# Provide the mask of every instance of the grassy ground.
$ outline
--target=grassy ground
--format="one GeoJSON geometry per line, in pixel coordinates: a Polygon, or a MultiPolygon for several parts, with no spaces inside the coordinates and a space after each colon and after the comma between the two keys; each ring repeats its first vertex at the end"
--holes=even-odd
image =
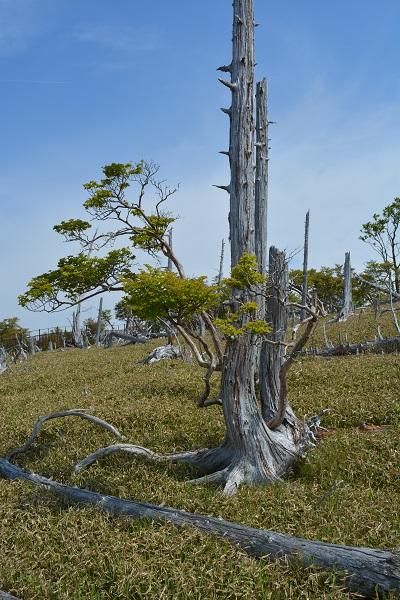
{"type": "MultiPolygon", "coordinates": [[[[308,346],[311,347],[321,348],[325,346],[323,330],[323,323],[325,320],[325,324],[328,341],[334,345],[338,345],[342,343],[356,343],[368,341],[373,341],[377,335],[377,329],[379,325],[383,337],[390,337],[398,335],[394,322],[393,316],[388,303],[380,306],[377,312],[373,309],[369,308],[365,309],[359,309],[344,322],[333,322],[334,315],[330,315],[323,320],[320,320],[313,334],[310,339],[308,346]]],[[[396,303],[394,306],[400,323],[400,303],[396,303]]]]}
{"type": "MultiPolygon", "coordinates": [[[[150,501],[217,516],[258,527],[331,542],[392,548],[400,544],[398,465],[400,461],[400,358],[396,355],[328,359],[302,359],[293,369],[290,386],[292,403],[299,415],[313,414],[328,406],[333,409],[325,423],[336,431],[323,441],[282,485],[260,488],[242,488],[234,499],[225,499],[216,487],[190,487],[185,481],[189,475],[188,467],[150,464],[128,456],[109,458],[73,479],[71,471],[73,463],[98,447],[113,442],[111,435],[75,418],[48,423],[31,451],[18,461],[23,466],[59,480],[127,498],[150,501]],[[364,422],[388,425],[382,432],[364,433],[356,427],[364,422]],[[323,502],[319,500],[338,479],[344,483],[323,502]]],[[[66,505],[55,496],[21,482],[0,481],[0,586],[25,600],[42,599],[72,600],[169,599],[342,599],[354,597],[343,591],[333,574],[250,559],[243,552],[222,541],[188,530],[177,530],[170,526],[110,517],[92,509],[66,505]]],[[[217,407],[199,411],[195,404],[203,373],[196,367],[173,361],[147,367],[136,363],[149,349],[142,346],[120,349],[41,353],[0,378],[0,453],[25,441],[37,416],[63,408],[82,407],[118,426],[130,441],[160,451],[182,450],[218,444],[223,434],[223,423],[217,407]]]]}

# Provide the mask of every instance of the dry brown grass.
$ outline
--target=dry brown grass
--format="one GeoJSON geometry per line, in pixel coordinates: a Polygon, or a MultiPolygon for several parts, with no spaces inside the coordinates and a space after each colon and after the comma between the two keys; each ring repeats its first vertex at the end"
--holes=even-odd
{"type": "MultiPolygon", "coordinates": [[[[390,547],[400,545],[399,521],[400,487],[397,474],[400,455],[400,406],[397,392],[400,381],[400,358],[395,355],[330,359],[304,359],[295,366],[291,378],[291,398],[298,414],[312,414],[329,405],[333,409],[326,422],[337,431],[321,443],[282,485],[260,488],[242,488],[235,499],[225,499],[217,488],[189,486],[186,482],[189,472],[187,466],[155,465],[127,456],[111,457],[73,479],[70,473],[74,462],[99,446],[113,442],[109,434],[75,418],[48,423],[33,448],[19,463],[51,477],[103,492],[209,514],[255,526],[337,543],[390,547]],[[356,428],[362,421],[389,425],[383,432],[363,433],[356,428]],[[321,504],[320,499],[338,479],[344,484],[321,504]]],[[[22,483],[0,480],[0,586],[25,599],[85,600],[238,598],[334,600],[350,598],[331,573],[250,559],[239,549],[188,529],[176,530],[172,526],[114,518],[92,509],[66,505],[56,497],[22,483]]],[[[136,348],[42,353],[0,378],[0,453],[25,441],[37,416],[58,409],[82,407],[118,426],[130,441],[162,451],[215,445],[223,436],[223,421],[217,407],[199,411],[195,404],[203,373],[198,368],[178,362],[165,362],[149,367],[136,363],[149,349],[141,346],[136,348]],[[81,394],[86,385],[90,395],[81,394]]]]}

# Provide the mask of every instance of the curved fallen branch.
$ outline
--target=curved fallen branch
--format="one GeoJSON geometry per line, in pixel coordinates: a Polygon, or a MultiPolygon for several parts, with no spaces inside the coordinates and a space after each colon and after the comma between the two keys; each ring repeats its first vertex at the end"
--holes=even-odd
{"type": "Polygon", "coordinates": [[[97,417],[88,414],[82,409],[72,409],[69,410],[51,413],[41,417],[37,420],[33,428],[33,430],[27,441],[20,447],[10,450],[6,455],[6,459],[10,460],[18,454],[26,452],[33,443],[39,434],[45,422],[53,419],[74,416],[91,422],[107,430],[118,438],[123,438],[122,434],[113,426],[107,422],[97,417]]]}
{"type": "Polygon", "coordinates": [[[285,557],[291,560],[299,561],[306,566],[313,564],[323,568],[335,569],[343,574],[344,583],[350,590],[360,592],[368,598],[376,598],[376,592],[400,594],[400,553],[396,552],[367,548],[338,545],[298,538],[272,531],[256,529],[217,518],[189,513],[177,509],[121,499],[117,497],[104,495],[76,487],[71,487],[14,466],[5,459],[0,459],[0,474],[9,480],[21,479],[46,488],[74,502],[85,505],[95,506],[111,514],[134,518],[144,518],[160,521],[166,521],[178,526],[188,525],[209,534],[218,536],[240,546],[249,554],[257,557],[268,556],[279,559],[285,557]]]}

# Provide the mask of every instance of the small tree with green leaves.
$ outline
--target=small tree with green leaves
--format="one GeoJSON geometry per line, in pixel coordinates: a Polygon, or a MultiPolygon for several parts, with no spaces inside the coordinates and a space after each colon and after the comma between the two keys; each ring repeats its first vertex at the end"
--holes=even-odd
{"type": "Polygon", "coordinates": [[[396,197],[392,202],[384,208],[381,214],[377,213],[374,214],[371,221],[366,223],[362,226],[360,239],[368,244],[378,253],[381,258],[383,263],[390,266],[390,279],[393,283],[396,294],[400,294],[400,198],[396,197]]]}

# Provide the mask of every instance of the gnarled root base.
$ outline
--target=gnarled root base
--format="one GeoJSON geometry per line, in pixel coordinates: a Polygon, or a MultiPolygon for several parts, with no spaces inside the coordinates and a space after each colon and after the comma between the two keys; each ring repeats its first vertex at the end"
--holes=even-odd
{"type": "Polygon", "coordinates": [[[291,560],[299,561],[306,566],[314,564],[323,568],[331,568],[343,573],[344,584],[351,590],[361,592],[367,598],[376,598],[376,592],[382,594],[390,592],[400,595],[400,554],[396,552],[336,545],[293,537],[272,531],[255,529],[213,517],[188,513],[177,509],[153,505],[147,503],[123,500],[112,496],[106,496],[84,489],[68,486],[27,471],[13,465],[6,460],[0,458],[0,474],[7,479],[22,479],[46,488],[74,502],[85,505],[95,506],[114,515],[136,518],[147,518],[152,520],[167,521],[177,526],[188,525],[209,534],[218,536],[242,547],[248,554],[259,557],[266,556],[277,558],[287,557],[291,560]]]}
{"type": "Polygon", "coordinates": [[[209,483],[222,484],[224,488],[224,494],[228,496],[234,495],[241,484],[253,485],[258,484],[266,484],[281,481],[281,477],[288,471],[293,463],[300,457],[304,455],[304,444],[295,445],[280,432],[269,432],[270,439],[264,440],[264,444],[258,441],[255,446],[241,452],[227,441],[212,449],[204,449],[193,451],[168,454],[158,454],[141,446],[129,444],[116,444],[98,449],[75,465],[74,472],[77,474],[94,463],[108,456],[121,452],[143,457],[151,461],[160,462],[185,463],[195,467],[207,475],[189,481],[193,484],[205,484],[209,483]]]}

